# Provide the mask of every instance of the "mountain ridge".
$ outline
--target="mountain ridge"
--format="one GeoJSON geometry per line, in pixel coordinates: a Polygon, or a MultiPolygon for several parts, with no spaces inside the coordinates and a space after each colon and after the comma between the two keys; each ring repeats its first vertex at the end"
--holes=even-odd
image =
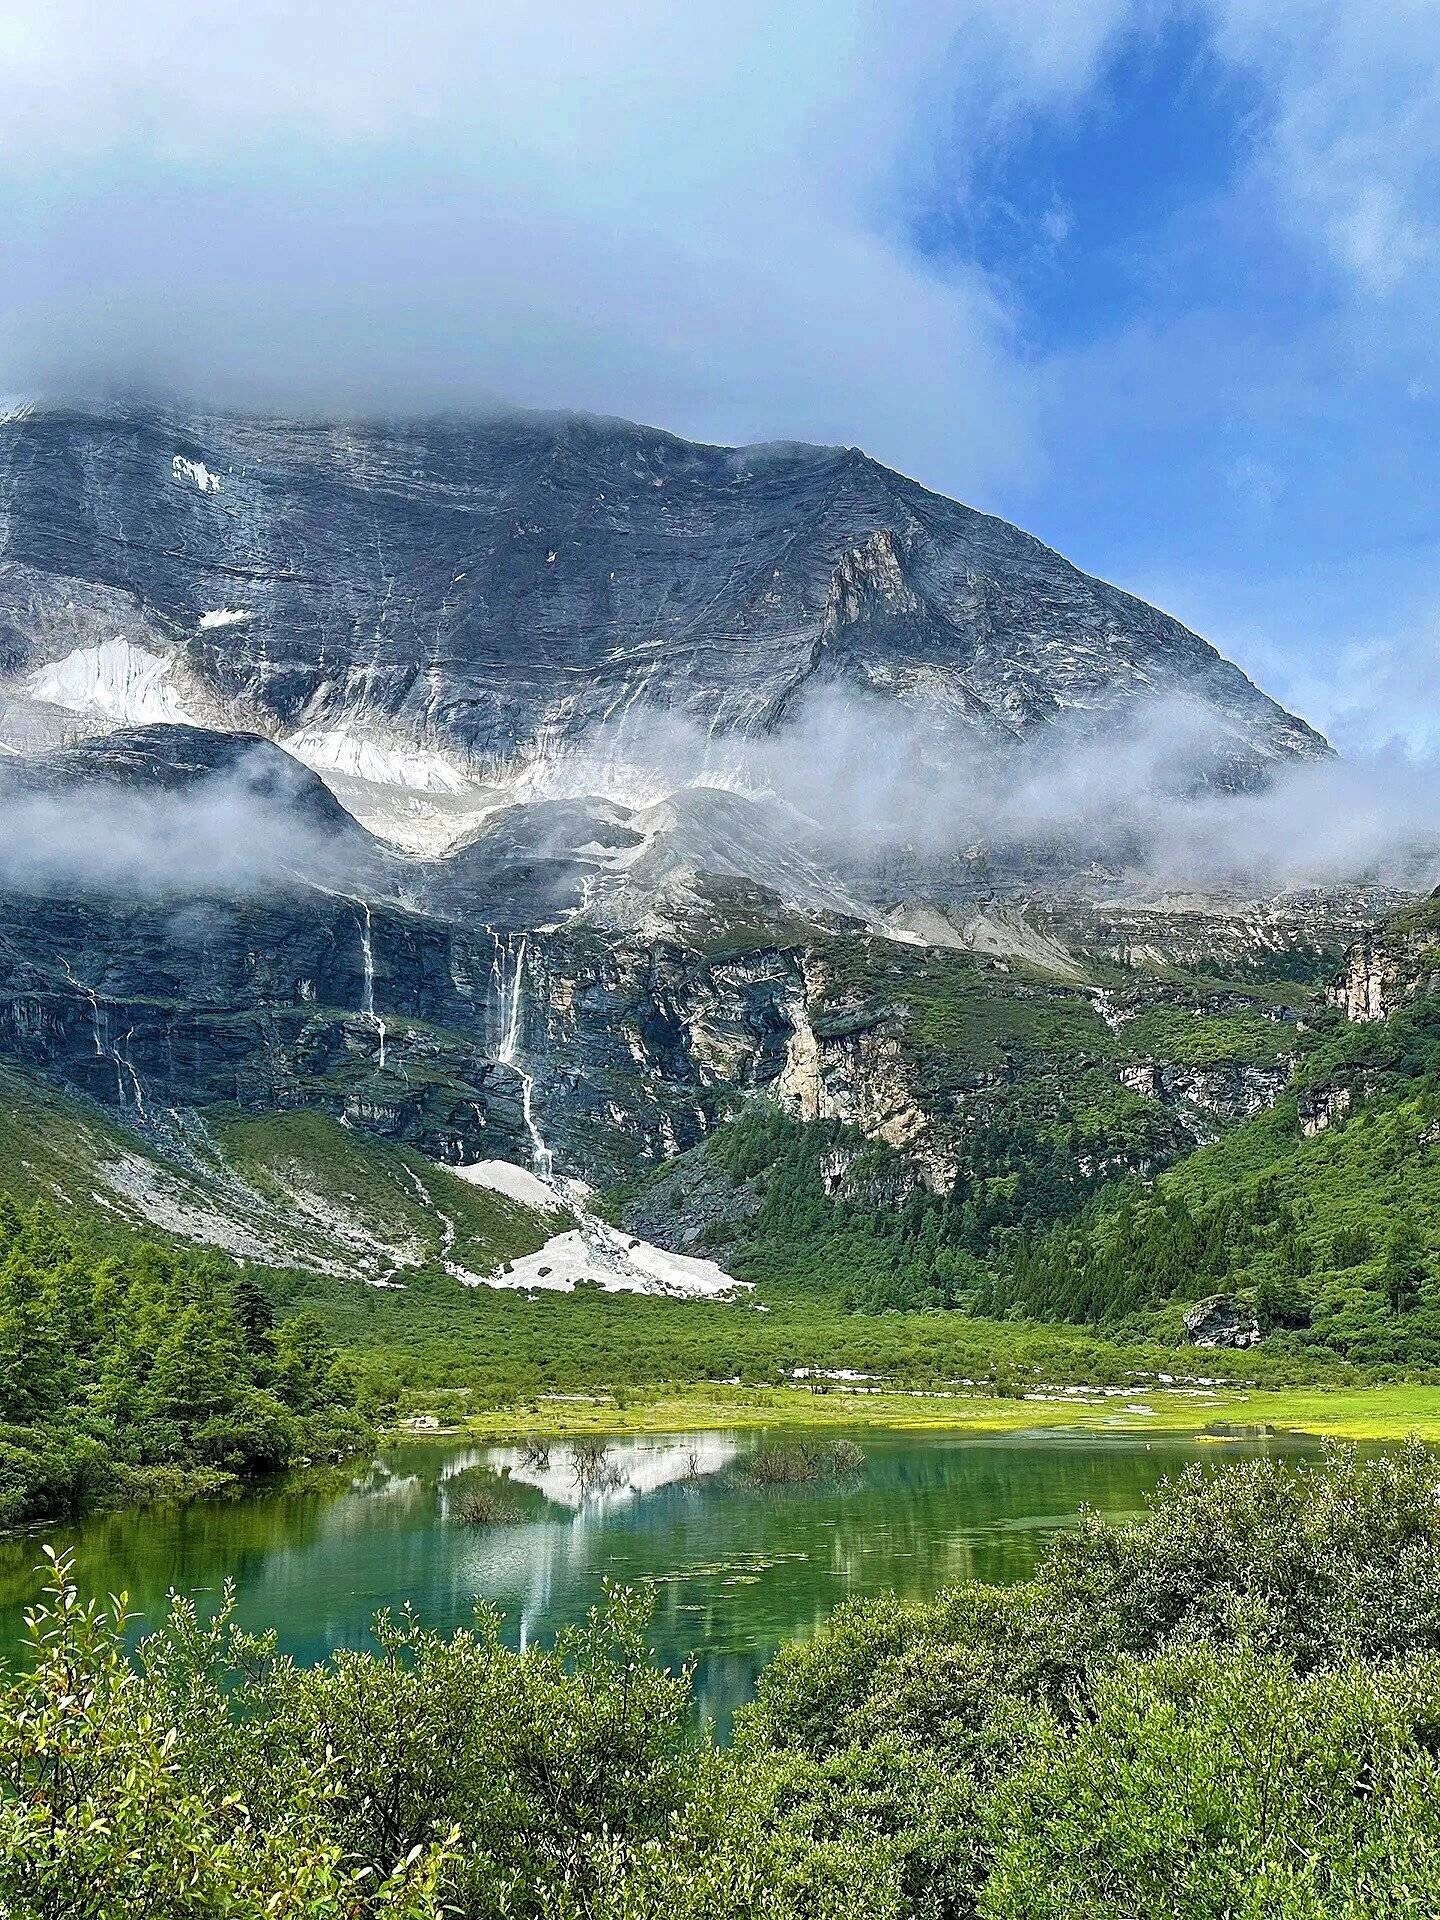
{"type": "Polygon", "coordinates": [[[783,442],[739,449],[703,447],[658,430],[591,416],[505,412],[479,420],[392,424],[270,421],[234,414],[38,406],[0,420],[0,675],[13,693],[84,715],[111,695],[91,685],[96,632],[137,650],[148,696],[173,710],[111,713],[111,719],[187,718],[263,731],[312,764],[363,777],[365,754],[391,755],[401,784],[507,776],[604,741],[642,748],[658,714],[715,741],[780,730],[819,688],[919,713],[939,738],[1007,747],[1067,718],[1091,729],[1163,697],[1196,698],[1214,718],[1220,784],[1250,784],[1269,766],[1328,753],[1327,744],[1179,621],[1080,569],[1022,530],[895,473],[859,450],[783,442]]]}
{"type": "MultiPolygon", "coordinates": [[[[231,1179],[188,1142],[237,1110],[250,1128],[312,1114],[327,1165],[368,1140],[421,1163],[530,1165],[535,1183],[622,1185],[778,1108],[822,1201],[942,1221],[951,1251],[927,1279],[928,1226],[908,1303],[954,1304],[1010,1240],[1070,1218],[1113,1180],[1146,1180],[1283,1097],[1313,987],[1374,918],[1380,887],[1155,903],[1168,882],[1129,857],[1148,802],[1245,793],[1331,749],[1187,627],[1078,568],[1010,523],[930,492],[852,448],[709,448],[624,422],[555,414],[399,425],[276,422],[139,409],[33,410],[0,419],[0,744],[12,846],[0,849],[0,1053],[29,1076],[101,1104],[188,1182],[231,1179]],[[1074,755],[1052,801],[1002,821],[992,773],[1053,767],[1074,755]],[[747,780],[809,757],[818,785],[747,780]],[[1098,778],[1100,806],[1065,811],[1098,778]]],[[[264,1206],[241,1194],[242,1230],[272,1232],[264,1206]]]]}

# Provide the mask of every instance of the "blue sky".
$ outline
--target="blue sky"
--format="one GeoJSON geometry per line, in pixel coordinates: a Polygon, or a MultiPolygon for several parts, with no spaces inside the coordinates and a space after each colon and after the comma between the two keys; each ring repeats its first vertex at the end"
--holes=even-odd
{"type": "MultiPolygon", "coordinates": [[[[1432,328],[1440,320],[1432,234],[1440,203],[1423,172],[1403,208],[1390,200],[1386,128],[1367,124],[1367,87],[1388,98],[1348,45],[1331,70],[1330,145],[1301,158],[1319,174],[1339,149],[1357,206],[1378,204],[1404,230],[1347,253],[1276,175],[1274,152],[1292,101],[1220,34],[1211,8],[1160,7],[1118,29],[1082,89],[1032,116],[983,157],[962,199],[949,200],[940,182],[916,219],[916,243],[934,256],[966,252],[1011,289],[1018,351],[1039,370],[1045,398],[1039,461],[998,488],[997,502],[1069,554],[1179,612],[1350,745],[1377,746],[1393,735],[1423,749],[1440,743],[1435,726],[1440,380],[1432,328]]],[[[1415,63],[1396,83],[1438,112],[1436,16],[1398,55],[1415,63]]],[[[1313,45],[1347,8],[1315,6],[1303,26],[1313,45]]]]}
{"type": "Polygon", "coordinates": [[[932,484],[1020,521],[1078,561],[1176,611],[1346,746],[1440,749],[1436,486],[1440,473],[1440,8],[1431,0],[734,0],[533,0],[523,9],[476,0],[218,3],[214,0],[15,0],[0,20],[0,245],[0,388],[140,381],[239,404],[374,410],[473,405],[492,398],[620,412],[713,440],[793,437],[857,443],[932,484]]]}

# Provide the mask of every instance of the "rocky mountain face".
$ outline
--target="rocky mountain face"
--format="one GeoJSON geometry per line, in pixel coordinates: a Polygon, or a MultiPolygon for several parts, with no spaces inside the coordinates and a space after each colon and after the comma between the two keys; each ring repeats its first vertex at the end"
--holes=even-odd
{"type": "Polygon", "coordinates": [[[335,775],[449,793],[472,777],[507,779],[668,715],[713,738],[777,729],[818,688],[862,689],[952,734],[1013,743],[1062,718],[1093,725],[1169,693],[1200,701],[1215,723],[1217,777],[1244,782],[1271,763],[1324,752],[1322,740],[1176,620],[1081,572],[1016,527],[930,492],[853,449],[790,445],[729,449],[700,446],[620,421],[513,413],[478,421],[383,427],[188,415],[157,410],[31,407],[0,420],[0,680],[9,682],[10,729],[35,731],[57,709],[88,720],[217,722],[263,732],[335,775]]]}
{"type": "MultiPolygon", "coordinates": [[[[1198,935],[1180,914],[1130,911],[1124,925],[1154,963],[1148,971],[1116,969],[1108,918],[1051,916],[1047,930],[1011,909],[943,945],[842,908],[803,865],[789,902],[738,873],[700,876],[685,866],[686,932],[595,922],[574,907],[540,928],[504,913],[536,880],[483,838],[436,862],[405,861],[357,826],[318,780],[270,745],[166,725],[118,733],[6,767],[0,792],[13,826],[9,867],[0,856],[0,1053],[154,1125],[178,1108],[318,1109],[447,1161],[508,1158],[604,1180],[693,1144],[749,1094],[764,1091],[802,1119],[840,1121],[911,1155],[929,1185],[945,1190],[965,1160],[965,1137],[1019,1106],[1054,1119],[1092,1081],[1091,1107],[1129,1098],[1143,1120],[1096,1133],[1085,1154],[1096,1167],[1156,1164],[1273,1098],[1285,1081],[1294,1013],[1283,976],[1184,989],[1165,968],[1191,958],[1198,935]],[[99,864],[85,879],[15,854],[16,825],[38,801],[47,831],[81,829],[99,864]],[[131,863],[106,880],[109,841],[131,863]],[[134,860],[166,863],[137,886],[134,860]]],[[[1260,958],[1273,958],[1275,911],[1254,938],[1260,958]]],[[[609,841],[648,843],[616,815],[609,841]]],[[[1318,940],[1319,907],[1307,900],[1300,918],[1318,940]]]]}
{"type": "Polygon", "coordinates": [[[1440,889],[1429,898],[1394,914],[1356,939],[1346,954],[1343,969],[1327,990],[1327,1000],[1352,1021],[1380,1021],[1412,997],[1440,992],[1440,889]]]}
{"type": "Polygon", "coordinates": [[[723,961],[681,947],[628,941],[581,926],[540,932],[488,924],[467,906],[468,854],[452,889],[379,846],[341,810],[320,781],[271,745],[166,726],[124,732],[0,769],[0,801],[13,831],[9,853],[0,856],[0,1054],[121,1110],[138,1126],[168,1128],[176,1108],[324,1109],[354,1126],[416,1145],[432,1158],[456,1162],[495,1157],[538,1163],[558,1154],[568,1171],[612,1175],[635,1155],[660,1155],[704,1129],[724,1100],[779,1073],[789,1026],[784,1006],[801,998],[796,958],[768,943],[723,961]],[[461,904],[445,913],[406,897],[428,884],[461,904]],[[53,836],[69,848],[63,871],[48,861],[53,836]],[[15,844],[27,821],[40,829],[40,845],[15,844]],[[156,865],[149,884],[136,885],[135,862],[156,865]]]}

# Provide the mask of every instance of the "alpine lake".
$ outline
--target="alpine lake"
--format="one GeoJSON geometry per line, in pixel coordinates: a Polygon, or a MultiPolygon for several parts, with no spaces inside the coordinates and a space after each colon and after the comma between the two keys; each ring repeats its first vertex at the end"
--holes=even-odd
{"type": "Polygon", "coordinates": [[[894,1432],[870,1428],[825,1431],[823,1445],[843,1442],[846,1469],[791,1483],[761,1484],[755,1453],[782,1454],[796,1437],[724,1431],[617,1438],[604,1446],[471,1444],[441,1439],[400,1440],[343,1473],[226,1500],[112,1513],[0,1540],[0,1655],[13,1659],[22,1643],[24,1606],[37,1595],[42,1544],[73,1552],[84,1593],[127,1593],[138,1635],[162,1618],[171,1589],[212,1610],[232,1581],[241,1625],[276,1631],[281,1647],[303,1663],[369,1644],[375,1612],[411,1605],[426,1625],[447,1630],[466,1624],[478,1600],[499,1609],[512,1645],[545,1640],[603,1600],[606,1583],[654,1586],[653,1648],[664,1665],[694,1664],[697,1708],[723,1733],[779,1644],[809,1634],[844,1601],[890,1590],[919,1598],[969,1578],[1008,1583],[1029,1576],[1051,1538],[1088,1508],[1115,1519],[1136,1514],[1159,1482],[1200,1461],[1212,1466],[1261,1453],[1299,1456],[1319,1444],[1296,1434],[1221,1437],[1127,1432],[894,1432]]]}

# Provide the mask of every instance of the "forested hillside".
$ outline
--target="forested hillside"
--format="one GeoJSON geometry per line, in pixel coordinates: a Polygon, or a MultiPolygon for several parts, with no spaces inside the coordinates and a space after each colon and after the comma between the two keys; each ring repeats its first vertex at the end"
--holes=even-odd
{"type": "Polygon", "coordinates": [[[1440,1358],[1440,999],[1425,993],[1380,1022],[1349,1024],[1330,1011],[1309,1032],[1295,1089],[1274,1108],[1144,1187],[1132,1182],[1100,1197],[1076,1224],[1022,1237],[983,1298],[987,1309],[1179,1337],[1180,1305],[1215,1293],[1252,1305],[1267,1343],[1278,1349],[1329,1351],[1369,1366],[1434,1367],[1440,1358]]]}
{"type": "Polygon", "coordinates": [[[267,1292],[246,1273],[213,1257],[142,1244],[103,1251],[71,1240],[53,1212],[39,1205],[24,1214],[0,1197],[0,1525],[60,1513],[109,1498],[140,1499],[219,1490],[231,1482],[347,1452],[365,1439],[370,1425],[356,1407],[356,1380],[313,1313],[277,1320],[267,1292]]]}
{"type": "MultiPolygon", "coordinates": [[[[949,1187],[936,1191],[912,1156],[833,1121],[804,1123],[756,1106],[692,1151],[613,1196],[621,1218],[655,1237],[711,1249],[772,1296],[807,1297],[859,1313],[950,1308],[984,1321],[1065,1321],[1127,1343],[1183,1346],[1186,1309],[1213,1296],[1233,1303],[1273,1356],[1320,1368],[1341,1360],[1377,1370],[1440,1366],[1440,1004],[1431,956],[1439,910],[1432,901],[1396,914],[1362,949],[1388,997],[1374,1019],[1347,1019],[1344,979],[1328,996],[1306,995],[1284,1029],[1255,1018],[1248,1051],[1281,1031],[1295,1064],[1291,1082],[1272,1107],[1214,1130],[1219,1136],[1155,1175],[1145,1156],[1159,1155],[1156,1103],[1117,1084],[1103,1047],[1045,1098],[1047,1079],[1005,1080],[972,1113],[949,1187]]],[[[1216,1017],[1193,993],[1146,1009],[1108,1049],[1134,1058],[1165,1031],[1172,1056],[1234,1061],[1243,1053],[1233,1017],[1216,1017]]],[[[925,1014],[937,1032],[949,1021],[975,1061],[992,1042],[986,1025],[938,993],[925,1014]]]]}
{"type": "Polygon", "coordinates": [[[878,1032],[930,1112],[946,1113],[946,1183],[910,1141],[894,1146],[842,1118],[805,1119],[754,1093],[698,1145],[601,1197],[603,1211],[646,1241],[712,1258],[751,1288],[726,1304],[472,1286],[567,1224],[461,1180],[413,1151],[309,1112],[159,1116],[146,1135],[31,1077],[6,1070],[0,1179],[25,1215],[18,1234],[63,1246],[54,1261],[27,1254],[67,1346],[58,1385],[19,1381],[9,1421],[15,1515],[140,1489],[162,1473],[243,1474],[332,1450],[282,1392],[272,1352],[230,1332],[226,1310],[202,1313],[209,1349],[187,1362],[213,1379],[178,1411],[143,1339],[117,1359],[106,1315],[63,1305],[106,1274],[162,1287],[154,1321],[173,1336],[176,1300],[264,1298],[343,1352],[334,1405],[472,1407],[711,1380],[764,1384],[822,1369],[851,1369],[910,1386],[971,1379],[1013,1393],[1065,1380],[1110,1383],[1185,1369],[1186,1309],[1220,1295],[1260,1333],[1258,1350],[1207,1352],[1203,1372],[1272,1383],[1440,1366],[1440,1312],[1430,1252],[1440,1235],[1440,1014],[1425,962],[1434,909],[1410,909],[1365,946],[1386,986],[1385,1018],[1353,1022],[1295,982],[1245,982],[1110,966],[1114,985],[1080,990],[1024,966],[990,972],[972,956],[837,940],[816,1006],[821,1036],[878,1032]],[[1280,1077],[1296,1075],[1276,1106],[1247,1118],[1200,1110],[1192,1095],[1250,1098],[1261,1074],[1280,1077]],[[1170,1104],[1130,1081],[1188,1075],[1170,1104]],[[38,1198],[63,1210],[64,1229],[31,1209],[38,1198]]]}

